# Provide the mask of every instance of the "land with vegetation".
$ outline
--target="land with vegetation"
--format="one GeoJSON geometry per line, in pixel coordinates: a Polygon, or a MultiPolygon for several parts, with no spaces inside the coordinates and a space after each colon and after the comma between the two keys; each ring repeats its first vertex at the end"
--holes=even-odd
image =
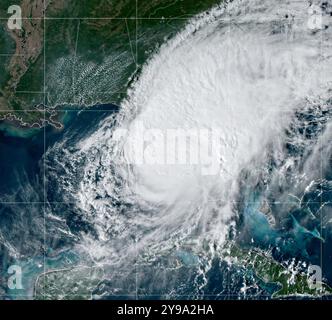
{"type": "Polygon", "coordinates": [[[61,111],[112,103],[117,105],[125,96],[129,85],[139,73],[143,64],[160,45],[180,30],[190,17],[221,2],[216,0],[193,1],[189,0],[71,0],[22,0],[18,3],[10,0],[1,0],[0,8],[0,121],[5,119],[15,126],[26,127],[42,127],[48,124],[61,128],[61,111]],[[7,25],[10,15],[7,9],[12,5],[19,5],[22,10],[22,30],[10,30],[7,25]]]}

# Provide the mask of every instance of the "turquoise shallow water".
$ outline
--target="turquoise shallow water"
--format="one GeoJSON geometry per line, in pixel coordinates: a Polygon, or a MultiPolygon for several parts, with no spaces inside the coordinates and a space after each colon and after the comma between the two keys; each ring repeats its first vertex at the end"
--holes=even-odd
{"type": "Polygon", "coordinates": [[[12,264],[16,265],[21,267],[22,271],[22,289],[16,290],[12,290],[8,289],[7,294],[7,298],[15,300],[26,299],[32,299],[34,292],[34,285],[39,275],[45,271],[54,270],[76,266],[80,260],[78,255],[74,251],[70,250],[65,250],[58,253],[54,253],[55,255],[53,258],[49,252],[47,256],[43,256],[35,257],[30,259],[18,260],[13,261],[12,264]]]}
{"type": "Polygon", "coordinates": [[[14,127],[14,126],[7,122],[4,122],[0,124],[0,130],[5,136],[21,138],[29,138],[33,136],[38,134],[40,131],[40,129],[36,128],[22,128],[14,127]]]}
{"type": "MultiPolygon", "coordinates": [[[[6,282],[8,278],[7,269],[9,265],[18,265],[22,268],[23,276],[23,290],[8,290],[7,297],[11,299],[22,298],[32,298],[34,283],[39,275],[46,270],[51,270],[77,264],[80,258],[70,248],[69,241],[59,239],[46,231],[46,248],[44,241],[44,233],[43,218],[44,212],[58,211],[49,202],[52,197],[52,188],[47,188],[48,170],[44,161],[44,151],[63,138],[67,131],[80,132],[92,129],[100,120],[118,109],[115,105],[104,105],[92,108],[88,111],[71,110],[63,113],[62,118],[64,129],[60,130],[49,127],[42,129],[30,129],[14,127],[5,121],[0,124],[0,170],[1,174],[0,193],[0,233],[6,241],[6,245],[0,248],[0,274],[0,285],[6,288],[6,282]],[[15,258],[9,248],[16,248],[21,257],[15,258]]],[[[46,221],[46,228],[57,228],[56,223],[46,221]]]]}
{"type": "MultiPolygon", "coordinates": [[[[64,194],[59,193],[57,187],[49,177],[49,170],[52,170],[52,156],[47,158],[47,167],[44,166],[44,152],[55,143],[63,141],[64,137],[70,137],[69,144],[74,145],[76,140],[92,133],[104,118],[117,111],[117,106],[102,106],[103,111],[98,111],[98,107],[89,111],[68,111],[64,116],[65,129],[59,130],[47,127],[44,141],[44,130],[19,130],[2,123],[0,127],[0,171],[2,175],[0,187],[0,231],[6,240],[23,255],[18,258],[13,258],[8,247],[1,247],[0,252],[1,265],[0,270],[4,280],[8,278],[7,269],[9,265],[16,264],[22,267],[23,275],[23,291],[7,290],[7,299],[32,298],[34,284],[38,276],[45,270],[53,270],[79,264],[81,257],[73,250],[74,240],[54,235],[49,231],[58,229],[56,222],[48,221],[46,243],[44,243],[43,215],[45,210],[64,219],[73,233],[90,232],[89,226],[78,220],[74,213],[76,209],[72,205],[58,203],[64,198],[64,194]],[[47,208],[44,207],[44,196],[46,196],[47,208]]],[[[238,208],[240,218],[237,227],[237,235],[234,240],[246,248],[257,247],[272,251],[276,260],[283,261],[294,258],[307,261],[313,264],[323,264],[323,274],[327,282],[332,284],[332,272],[329,267],[332,263],[332,236],[327,217],[331,214],[332,192],[332,167],[324,172],[325,177],[323,181],[317,178],[317,183],[303,199],[301,205],[295,200],[287,206],[272,205],[270,210],[277,222],[273,226],[262,209],[262,203],[269,197],[261,188],[245,183],[246,189],[242,191],[244,205],[238,208]],[[323,209],[316,207],[317,197],[326,204],[323,209]]],[[[236,277],[238,270],[215,261],[208,275],[208,289],[212,292],[223,290],[226,279],[223,274],[229,274],[234,280],[234,291],[242,282],[236,277]]],[[[177,250],[176,255],[188,270],[194,270],[199,262],[199,258],[187,250],[177,250]]],[[[269,287],[265,287],[262,283],[262,289],[265,293],[274,291],[269,287]]],[[[300,152],[289,147],[289,153],[300,152]]],[[[282,196],[285,191],[279,191],[282,196]]],[[[277,195],[273,200],[278,201],[277,195]]],[[[248,278],[252,271],[248,271],[248,278]]]]}

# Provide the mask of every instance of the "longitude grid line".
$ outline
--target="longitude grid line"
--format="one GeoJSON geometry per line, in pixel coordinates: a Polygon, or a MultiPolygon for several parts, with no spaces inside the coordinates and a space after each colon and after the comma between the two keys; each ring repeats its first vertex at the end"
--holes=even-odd
{"type": "MultiPolygon", "coordinates": [[[[230,299],[231,299],[230,292],[232,291],[230,290],[231,284],[230,271],[226,267],[227,272],[227,276],[226,274],[227,280],[227,298],[230,299]]],[[[231,39],[231,19],[229,16],[228,21],[228,41],[230,45],[231,39]]],[[[230,82],[230,76],[229,71],[230,73],[230,69],[227,64],[227,71],[226,69],[227,77],[227,82],[226,87],[230,82]]],[[[226,92],[226,110],[230,110],[229,109],[230,104],[229,97],[226,92]]],[[[229,58],[227,54],[226,57],[226,64],[229,63],[229,58]]],[[[228,7],[227,5],[225,13],[227,15],[228,7]]],[[[226,18],[226,24],[227,22],[227,17],[226,18]]]]}
{"type": "MultiPolygon", "coordinates": [[[[135,268],[135,297],[137,301],[138,299],[138,272],[137,268],[138,258],[137,237],[137,229],[135,229],[136,233],[135,240],[135,251],[136,255],[135,268]]],[[[138,19],[137,21],[138,15],[138,0],[135,0],[135,14],[136,18],[135,20],[136,36],[136,40],[135,44],[136,50],[136,73],[137,75],[138,63],[138,42],[137,44],[138,38],[138,29],[137,31],[138,25],[138,19]]],[[[135,112],[137,109],[137,100],[135,97],[135,112]]],[[[137,183],[137,178],[135,182],[136,186],[136,190],[138,188],[137,183]]],[[[127,24],[127,19],[126,22],[127,24]]]]}
{"type": "Polygon", "coordinates": [[[135,64],[136,67],[137,65],[137,63],[135,55],[133,51],[133,49],[131,39],[130,31],[128,26],[128,22],[126,18],[125,22],[128,36],[128,39],[129,43],[132,56],[133,60],[133,61],[135,64]]]}
{"type": "Polygon", "coordinates": [[[78,20],[77,32],[76,37],[75,44],[75,48],[74,59],[72,71],[72,81],[73,99],[74,103],[76,103],[76,82],[75,75],[77,60],[77,54],[78,44],[80,28],[81,20],[78,20]]]}
{"type": "MultiPolygon", "coordinates": [[[[320,193],[320,234],[322,238],[323,236],[323,211],[322,213],[323,197],[322,193],[323,191],[323,154],[322,149],[323,143],[322,139],[319,139],[320,155],[320,184],[321,188],[320,193]]],[[[320,32],[320,43],[321,41],[320,48],[320,59],[319,57],[320,69],[321,69],[323,65],[323,47],[324,43],[323,32],[320,32]]],[[[320,262],[321,274],[323,277],[323,243],[321,239],[320,244],[320,262]]],[[[319,84],[321,88],[323,85],[322,81],[324,81],[323,77],[325,76],[321,75],[320,83],[319,84]]],[[[323,300],[323,295],[321,295],[321,300],[323,300]]],[[[322,133],[322,137],[324,136],[322,133]]]]}
{"type": "MultiPolygon", "coordinates": [[[[44,61],[43,59],[44,68],[44,72],[43,76],[44,76],[43,82],[44,104],[44,123],[43,132],[44,142],[43,140],[44,147],[44,151],[43,158],[44,156],[43,166],[43,170],[44,182],[43,180],[44,193],[43,197],[44,203],[43,207],[44,213],[43,211],[44,227],[44,234],[43,263],[43,267],[44,275],[46,272],[46,156],[45,158],[46,150],[46,18],[46,0],[43,1],[44,9],[43,14],[44,18],[43,23],[44,30],[43,31],[43,41],[44,39],[43,47],[44,61]]],[[[43,277],[44,281],[43,282],[43,291],[44,301],[46,297],[45,287],[46,283],[46,277],[43,277]]]]}

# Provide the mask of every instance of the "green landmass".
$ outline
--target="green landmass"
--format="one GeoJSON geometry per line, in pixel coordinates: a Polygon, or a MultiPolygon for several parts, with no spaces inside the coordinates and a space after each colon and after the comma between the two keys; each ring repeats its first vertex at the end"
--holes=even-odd
{"type": "MultiPolygon", "coordinates": [[[[252,270],[260,280],[268,284],[277,284],[281,288],[273,293],[272,298],[284,298],[294,296],[321,297],[325,295],[332,295],[332,288],[323,282],[318,282],[316,285],[312,283],[310,276],[307,272],[302,272],[286,266],[276,261],[266,252],[256,249],[245,249],[241,248],[236,245],[231,245],[227,255],[232,264],[240,266],[252,270]]],[[[309,266],[307,266],[308,271],[309,266]]]]}
{"type": "MultiPolygon", "coordinates": [[[[245,249],[231,242],[223,254],[223,259],[229,262],[232,266],[245,269],[245,273],[252,271],[257,279],[257,284],[261,287],[260,283],[269,284],[276,284],[277,289],[271,295],[271,299],[280,299],[294,297],[320,298],[328,295],[332,295],[332,289],[322,281],[314,284],[308,271],[309,265],[306,265],[301,272],[295,265],[289,266],[280,263],[271,257],[268,252],[257,249],[245,249]]],[[[105,271],[103,268],[90,266],[80,267],[81,266],[58,270],[50,270],[40,275],[36,281],[34,291],[34,299],[42,300],[63,299],[79,299],[81,300],[94,298],[93,293],[99,284],[107,280],[109,274],[113,274],[113,272],[105,271]]],[[[130,286],[131,283],[128,277],[128,284],[118,283],[114,282],[114,274],[112,278],[113,287],[111,295],[115,294],[114,298],[127,290],[133,289],[130,286]],[[123,285],[128,285],[128,288],[123,288],[123,285]]]]}
{"type": "Polygon", "coordinates": [[[128,86],[139,73],[142,66],[149,57],[166,39],[171,37],[182,28],[189,18],[198,13],[207,10],[221,1],[213,0],[194,1],[190,0],[120,0],[52,0],[47,2],[45,17],[43,12],[44,0],[22,0],[18,2],[22,9],[23,21],[23,30],[8,30],[7,23],[10,14],[6,13],[13,1],[3,0],[0,5],[0,77],[0,120],[5,119],[15,126],[30,127],[41,127],[47,124],[61,127],[54,112],[88,107],[93,105],[110,103],[119,104],[126,94],[128,86]]]}

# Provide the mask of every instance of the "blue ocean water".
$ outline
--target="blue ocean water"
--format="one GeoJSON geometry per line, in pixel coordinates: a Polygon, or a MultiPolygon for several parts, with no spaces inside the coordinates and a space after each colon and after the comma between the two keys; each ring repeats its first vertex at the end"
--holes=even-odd
{"type": "Polygon", "coordinates": [[[0,189],[0,194],[2,195],[10,193],[18,187],[19,183],[19,177],[26,173],[29,179],[33,179],[33,176],[39,171],[39,161],[43,155],[44,149],[43,138],[42,131],[29,138],[15,137],[11,136],[6,132],[0,131],[0,170],[2,174],[0,189]]]}
{"type": "Polygon", "coordinates": [[[0,170],[1,174],[0,193],[0,237],[3,237],[5,243],[0,245],[0,284],[0,288],[5,288],[7,298],[13,299],[17,298],[32,297],[34,282],[39,274],[49,269],[58,268],[78,263],[78,258],[75,253],[70,250],[69,241],[58,240],[49,235],[49,231],[52,227],[52,222],[44,224],[44,213],[56,208],[56,204],[47,203],[53,199],[52,190],[47,184],[48,176],[48,170],[43,157],[46,150],[57,142],[62,140],[67,131],[83,135],[94,130],[100,121],[111,114],[118,111],[118,107],[111,104],[105,105],[97,105],[88,110],[70,110],[63,113],[64,130],[58,130],[51,127],[40,129],[15,128],[5,122],[0,125],[0,170]],[[24,291],[7,290],[6,283],[8,276],[7,272],[8,266],[16,264],[22,267],[24,291]],[[16,248],[20,252],[18,256],[12,248],[16,248]]]}
{"type": "MultiPolygon", "coordinates": [[[[0,246],[1,272],[3,276],[0,284],[4,289],[7,276],[6,270],[10,264],[20,264],[26,277],[24,283],[24,293],[6,290],[8,299],[24,296],[31,297],[35,278],[45,270],[78,264],[81,258],[71,250],[74,239],[59,238],[53,231],[53,221],[46,221],[47,235],[45,242],[43,219],[45,210],[57,213],[61,212],[72,232],[88,231],[88,227],[72,215],[70,204],[61,203],[61,195],[55,193],[56,188],[48,178],[48,172],[53,161],[50,157],[45,167],[44,152],[63,139],[69,131],[73,142],[94,132],[100,122],[111,114],[119,111],[116,105],[101,105],[85,111],[72,110],[65,112],[63,120],[65,128],[59,131],[50,127],[40,130],[17,130],[3,123],[0,128],[0,171],[2,175],[0,186],[0,235],[8,242],[0,246]],[[17,248],[21,256],[15,256],[11,250],[11,245],[17,248]]],[[[332,234],[330,225],[332,197],[332,167],[324,171],[324,177],[319,177],[310,191],[306,193],[300,204],[293,200],[286,205],[278,204],[278,192],[283,196],[288,189],[267,193],[262,186],[250,185],[243,193],[244,205],[238,208],[240,218],[237,224],[236,242],[245,248],[256,247],[272,251],[274,258],[278,261],[286,261],[293,258],[322,266],[324,280],[332,286],[332,234]],[[271,200],[270,214],[277,220],[273,226],[261,206],[265,199],[271,200]]],[[[207,275],[206,290],[213,293],[222,291],[226,288],[236,294],[243,283],[244,275],[249,280],[253,278],[252,269],[238,277],[238,268],[227,266],[224,262],[215,260],[207,275]],[[228,283],[231,277],[233,284],[231,290],[228,283]]],[[[186,251],[178,251],[177,255],[189,269],[197,264],[197,257],[186,251]]],[[[277,288],[260,282],[260,293],[264,295],[272,294],[277,288]]],[[[292,145],[287,149],[290,155],[303,152],[292,145]]],[[[312,139],[316,128],[307,128],[311,132],[307,139],[312,139]]],[[[318,129],[316,135],[321,134],[318,129]]]]}

